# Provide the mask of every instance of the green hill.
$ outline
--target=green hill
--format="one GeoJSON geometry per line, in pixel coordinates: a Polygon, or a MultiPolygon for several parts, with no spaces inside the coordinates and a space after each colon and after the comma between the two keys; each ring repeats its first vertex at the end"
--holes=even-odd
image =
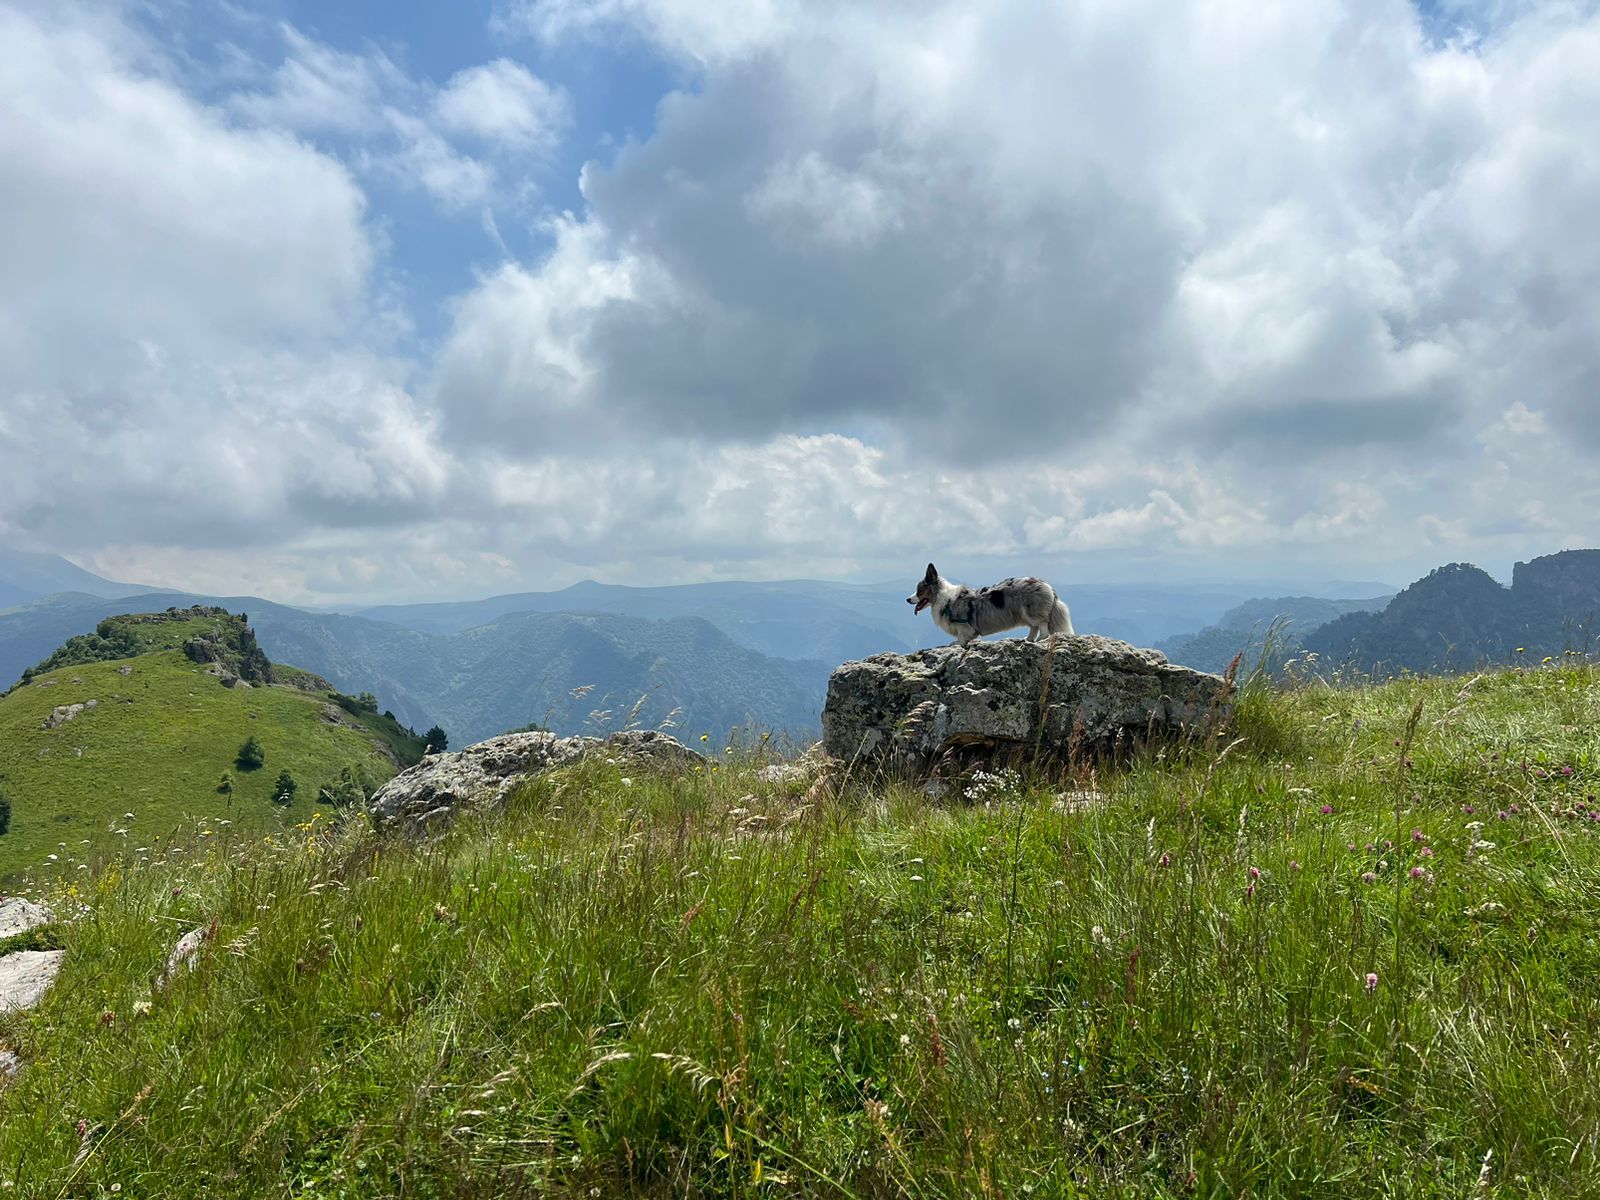
{"type": "Polygon", "coordinates": [[[181,844],[141,868],[85,878],[53,937],[67,951],[62,977],[36,1013],[0,1015],[0,1038],[26,1065],[0,1092],[0,1179],[20,1196],[441,1197],[1277,1197],[1439,1200],[1600,1196],[1600,804],[1600,671],[1563,666],[1476,679],[1412,679],[1375,688],[1246,689],[1235,728],[1219,746],[1158,750],[1057,778],[987,774],[955,802],[855,774],[804,796],[762,780],[759,758],[719,755],[716,769],[671,778],[593,760],[529,784],[504,814],[469,819],[428,845],[385,839],[354,821],[331,835],[244,839],[232,829],[181,844]],[[181,932],[209,929],[190,971],[154,987],[181,932]]]}
{"type": "Polygon", "coordinates": [[[108,619],[96,634],[73,639],[0,700],[0,791],[11,803],[10,829],[0,836],[0,885],[15,886],[43,873],[55,877],[66,862],[75,870],[123,848],[152,850],[200,817],[225,820],[242,832],[280,831],[317,811],[319,787],[338,783],[345,766],[373,785],[421,755],[419,739],[359,702],[333,692],[316,675],[268,663],[243,620],[215,609],[108,619]],[[234,762],[242,744],[253,736],[264,751],[264,764],[251,771],[234,762]],[[286,769],[298,786],[289,804],[274,801],[275,786],[286,769]],[[218,790],[224,772],[231,773],[231,793],[218,790]]]}

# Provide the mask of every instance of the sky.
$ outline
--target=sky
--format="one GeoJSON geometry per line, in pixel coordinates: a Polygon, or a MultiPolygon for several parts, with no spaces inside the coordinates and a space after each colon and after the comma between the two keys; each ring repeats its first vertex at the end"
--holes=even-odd
{"type": "Polygon", "coordinates": [[[1594,0],[1062,0],[462,0],[428,4],[372,0],[0,0],[0,545],[54,552],[116,579],[306,603],[451,599],[597,579],[638,585],[726,578],[914,579],[930,557],[973,577],[1029,572],[1071,581],[1354,578],[1404,583],[1444,561],[1472,560],[1504,576],[1513,560],[1600,542],[1600,7],[1594,0]]]}

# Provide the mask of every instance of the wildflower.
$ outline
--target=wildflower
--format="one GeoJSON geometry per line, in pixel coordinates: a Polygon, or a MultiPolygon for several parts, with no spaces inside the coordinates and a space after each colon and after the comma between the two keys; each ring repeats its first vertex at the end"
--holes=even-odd
{"type": "Polygon", "coordinates": [[[1297,871],[1301,870],[1301,864],[1296,860],[1290,860],[1289,865],[1289,869],[1293,871],[1297,871]]]}
{"type": "Polygon", "coordinates": [[[1170,866],[1171,861],[1171,857],[1170,853],[1164,851],[1161,855],[1158,861],[1158,866],[1162,868],[1166,868],[1170,866]]]}
{"type": "Polygon", "coordinates": [[[702,733],[699,739],[702,743],[708,742],[709,738],[708,734],[702,733]]]}
{"type": "Polygon", "coordinates": [[[1427,840],[1427,835],[1420,829],[1414,828],[1411,834],[1412,841],[1417,842],[1422,842],[1427,840]]]}
{"type": "Polygon", "coordinates": [[[1362,882],[1369,885],[1375,883],[1377,879],[1376,873],[1370,870],[1363,873],[1360,878],[1362,882]]]}
{"type": "Polygon", "coordinates": [[[1253,865],[1249,867],[1248,872],[1249,877],[1252,881],[1260,879],[1261,874],[1260,869],[1256,866],[1253,865]]]}
{"type": "Polygon", "coordinates": [[[1319,810],[1322,815],[1331,815],[1334,811],[1332,805],[1324,803],[1326,804],[1321,805],[1319,810]]]}
{"type": "Polygon", "coordinates": [[[85,1137],[88,1131],[89,1127],[87,1120],[81,1117],[75,1124],[76,1135],[81,1139],[85,1137]]]}
{"type": "Polygon", "coordinates": [[[1014,1031],[1021,1029],[1021,1022],[1019,1018],[1013,1017],[1007,1020],[1007,1027],[1014,1031]]]}
{"type": "Polygon", "coordinates": [[[1375,972],[1368,972],[1365,978],[1365,989],[1370,995],[1376,991],[1379,981],[1379,975],[1375,972]]]}
{"type": "Polygon", "coordinates": [[[1506,820],[1509,815],[1506,810],[1502,809],[1497,812],[1497,819],[1502,820],[1506,820]]]}
{"type": "Polygon", "coordinates": [[[1426,873],[1424,868],[1420,866],[1413,866],[1410,871],[1410,876],[1414,879],[1423,877],[1426,873]]]}
{"type": "Polygon", "coordinates": [[[911,1043],[911,1039],[909,1034],[902,1033],[899,1040],[902,1047],[909,1047],[911,1043]]]}
{"type": "Polygon", "coordinates": [[[1244,898],[1247,900],[1251,899],[1254,895],[1256,890],[1255,884],[1251,882],[1244,891],[1244,898]]]}
{"type": "Polygon", "coordinates": [[[1560,769],[1560,774],[1566,778],[1570,778],[1574,773],[1574,768],[1569,765],[1563,765],[1560,769]]]}
{"type": "Polygon", "coordinates": [[[1470,804],[1464,804],[1461,809],[1465,814],[1470,815],[1474,814],[1476,810],[1474,805],[1470,804]]]}

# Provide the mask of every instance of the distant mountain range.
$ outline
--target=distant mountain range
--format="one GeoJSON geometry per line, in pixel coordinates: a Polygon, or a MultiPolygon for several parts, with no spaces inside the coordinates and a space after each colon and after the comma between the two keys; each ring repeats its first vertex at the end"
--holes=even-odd
{"type": "Polygon", "coordinates": [[[1509,589],[1475,566],[1461,562],[1440,567],[1398,594],[1381,612],[1345,614],[1303,637],[1304,648],[1320,655],[1326,664],[1345,664],[1379,676],[1404,671],[1426,673],[1473,670],[1483,666],[1563,657],[1569,652],[1590,655],[1597,649],[1597,619],[1600,615],[1600,549],[1566,551],[1516,564],[1509,589]]]}
{"type": "Polygon", "coordinates": [[[1265,665],[1275,670],[1290,658],[1315,653],[1324,672],[1344,668],[1382,677],[1402,672],[1445,673],[1600,651],[1600,550],[1570,550],[1515,564],[1509,589],[1475,566],[1459,562],[1440,567],[1394,596],[1332,601],[1297,596],[1253,601],[1231,610],[1212,627],[1157,643],[1172,661],[1209,670],[1222,670],[1241,651],[1246,669],[1262,661],[1269,626],[1276,635],[1265,665]]]}
{"type": "MultiPolygon", "coordinates": [[[[119,585],[49,556],[0,551],[0,600],[22,596],[22,603],[0,612],[0,688],[107,615],[202,603],[248,614],[268,655],[319,673],[345,692],[370,691],[403,722],[419,729],[439,722],[459,744],[534,722],[568,733],[608,722],[655,726],[670,718],[680,730],[720,737],[734,726],[755,726],[807,736],[816,731],[828,673],[837,663],[888,650],[901,652],[946,641],[929,620],[912,616],[898,584],[854,585],[820,581],[724,582],[658,587],[627,587],[587,581],[557,591],[516,593],[472,601],[367,607],[348,613],[307,611],[254,597],[211,597],[119,585]]],[[[1471,566],[1445,567],[1397,595],[1382,583],[1329,583],[1322,593],[1262,599],[1251,584],[1063,585],[1078,630],[1158,647],[1176,662],[1217,671],[1243,650],[1248,667],[1260,660],[1264,633],[1277,618],[1282,657],[1306,650],[1371,671],[1463,669],[1513,654],[1567,650],[1600,602],[1600,551],[1571,551],[1519,565],[1509,590],[1471,566]]]]}
{"type": "Polygon", "coordinates": [[[1267,664],[1275,668],[1298,650],[1302,637],[1346,613],[1380,611],[1389,601],[1392,594],[1358,599],[1327,599],[1303,596],[1252,599],[1229,610],[1215,624],[1193,634],[1179,634],[1155,645],[1173,662],[1217,673],[1224,672],[1236,656],[1241,656],[1241,669],[1247,672],[1262,664],[1264,654],[1273,661],[1267,664]],[[1274,645],[1266,645],[1270,635],[1274,645]]]}
{"type": "Polygon", "coordinates": [[[721,737],[737,724],[808,736],[816,731],[830,663],[776,659],[740,645],[706,621],[685,617],[654,621],[608,614],[512,614],[458,634],[431,634],[361,617],[306,612],[253,597],[204,598],[157,592],[111,600],[69,593],[0,613],[0,677],[13,681],[73,635],[90,630],[106,615],[212,603],[247,616],[269,657],[316,672],[345,692],[370,691],[405,724],[421,729],[439,722],[459,745],[530,723],[569,733],[605,725],[620,727],[638,702],[633,721],[654,728],[671,716],[677,729],[721,737]]]}
{"type": "Polygon", "coordinates": [[[116,598],[157,589],[106,579],[87,571],[58,556],[21,551],[0,547],[0,609],[22,604],[58,593],[73,592],[106,598],[116,598]]]}

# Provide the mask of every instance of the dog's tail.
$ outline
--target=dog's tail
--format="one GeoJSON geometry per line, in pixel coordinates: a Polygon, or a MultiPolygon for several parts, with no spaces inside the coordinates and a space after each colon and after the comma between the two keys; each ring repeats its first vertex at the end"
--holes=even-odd
{"type": "Polygon", "coordinates": [[[1065,602],[1057,598],[1049,618],[1048,631],[1049,635],[1064,634],[1072,635],[1074,631],[1069,609],[1065,602]]]}

